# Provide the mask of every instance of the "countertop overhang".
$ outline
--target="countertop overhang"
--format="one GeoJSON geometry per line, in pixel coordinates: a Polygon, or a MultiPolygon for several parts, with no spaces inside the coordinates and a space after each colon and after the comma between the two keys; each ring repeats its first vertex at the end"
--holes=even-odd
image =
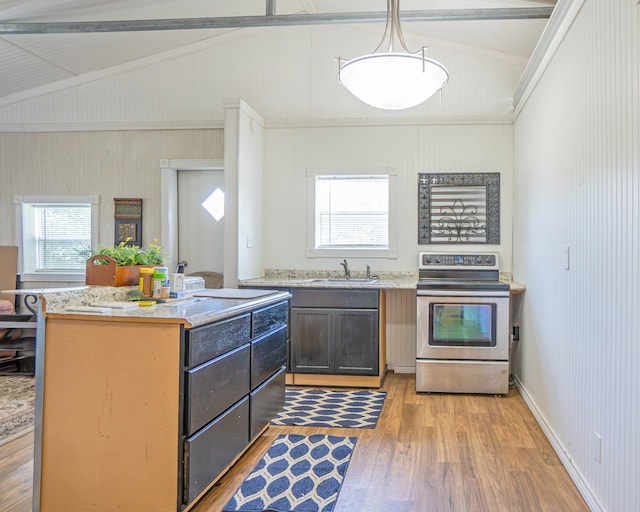
{"type": "MultiPolygon", "coordinates": [[[[246,290],[239,294],[237,289],[197,290],[193,292],[194,296],[173,302],[159,303],[152,306],[141,306],[125,309],[112,308],[107,312],[85,312],[71,311],[64,309],[70,305],[89,305],[91,301],[88,294],[89,289],[85,287],[81,290],[77,289],[57,292],[53,289],[39,290],[41,298],[45,304],[44,313],[45,318],[55,318],[128,322],[180,323],[188,327],[195,327],[247,312],[263,306],[267,306],[289,298],[291,294],[285,291],[274,290],[266,295],[263,290],[253,294],[246,290]],[[65,300],[65,295],[71,293],[72,301],[65,300]]],[[[108,298],[103,295],[109,292],[108,287],[104,287],[102,301],[108,298]]],[[[114,293],[121,290],[113,289],[114,293]]],[[[119,300],[114,297],[109,300],[119,300]]]]}

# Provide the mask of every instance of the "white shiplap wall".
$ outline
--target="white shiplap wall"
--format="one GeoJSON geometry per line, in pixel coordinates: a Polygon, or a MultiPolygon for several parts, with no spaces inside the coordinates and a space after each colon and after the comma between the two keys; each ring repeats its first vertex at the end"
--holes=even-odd
{"type": "MultiPolygon", "coordinates": [[[[451,124],[447,125],[417,125],[304,128],[267,129],[265,148],[265,268],[340,270],[339,258],[307,257],[307,168],[320,170],[381,168],[394,169],[395,194],[390,204],[395,205],[394,217],[397,230],[397,258],[348,258],[353,271],[363,271],[369,264],[373,273],[387,271],[417,271],[419,250],[478,250],[479,245],[459,245],[417,246],[417,177],[419,172],[463,172],[467,171],[499,172],[501,176],[501,244],[481,247],[501,253],[501,269],[511,271],[511,234],[513,136],[511,124],[481,124],[475,125],[451,124]]],[[[415,366],[415,291],[391,290],[387,298],[387,353],[390,367],[409,372],[415,366]]]]}
{"type": "Polygon", "coordinates": [[[401,112],[390,112],[370,107],[355,99],[337,80],[337,56],[351,57],[371,51],[379,41],[379,31],[360,25],[318,25],[301,27],[271,27],[267,29],[244,29],[189,45],[179,49],[61,82],[33,91],[19,93],[0,99],[0,130],[68,129],[137,127],[148,128],[161,127],[168,128],[221,126],[223,118],[223,101],[228,98],[242,98],[268,122],[307,122],[328,119],[359,119],[368,122],[375,119],[482,118],[511,115],[512,92],[525,64],[492,52],[482,52],[471,47],[448,48],[425,41],[407,41],[411,48],[429,44],[429,55],[447,66],[451,77],[441,100],[434,98],[417,107],[401,112]]]}
{"type": "MultiPolygon", "coordinates": [[[[417,243],[417,180],[419,172],[499,172],[501,176],[501,241],[500,245],[482,246],[482,250],[500,251],[502,270],[511,271],[511,229],[513,141],[511,124],[445,125],[425,125],[298,128],[266,129],[265,149],[265,238],[268,242],[265,251],[265,268],[308,269],[340,269],[338,258],[307,257],[307,169],[330,170],[368,169],[394,169],[395,196],[391,201],[398,206],[394,212],[397,231],[397,258],[353,258],[352,269],[359,271],[370,265],[372,271],[417,271],[418,250],[428,250],[429,246],[419,247],[417,243]]],[[[436,250],[479,250],[477,245],[439,245],[436,250]]]]}
{"type": "Polygon", "coordinates": [[[521,339],[515,354],[515,372],[528,400],[594,511],[633,512],[640,510],[640,324],[640,7],[637,0],[587,0],[535,89],[520,112],[514,127],[515,165],[513,278],[528,283],[521,319],[521,339]],[[600,462],[595,458],[595,432],[602,437],[600,462]],[[564,269],[564,247],[570,247],[570,269],[564,269]]]}
{"type": "MultiPolygon", "coordinates": [[[[112,245],[114,238],[113,224],[114,206],[113,197],[138,197],[143,199],[143,241],[145,245],[161,237],[160,159],[173,158],[181,159],[194,158],[214,159],[223,157],[223,130],[153,130],[146,131],[61,132],[55,133],[0,133],[0,219],[0,245],[15,245],[19,243],[14,227],[14,195],[98,195],[100,199],[99,222],[99,244],[112,245]]],[[[33,288],[39,285],[30,283],[33,288]]]]}

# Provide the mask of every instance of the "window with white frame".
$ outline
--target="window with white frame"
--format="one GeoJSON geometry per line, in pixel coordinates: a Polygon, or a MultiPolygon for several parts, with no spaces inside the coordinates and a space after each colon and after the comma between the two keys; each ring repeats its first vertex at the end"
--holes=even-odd
{"type": "Polygon", "coordinates": [[[391,180],[389,170],[382,172],[353,171],[335,172],[319,172],[311,171],[309,176],[310,188],[310,205],[313,205],[309,216],[312,221],[309,229],[312,234],[307,255],[314,256],[358,255],[365,256],[395,256],[390,218],[391,180]]]}
{"type": "Polygon", "coordinates": [[[97,245],[98,200],[96,196],[73,196],[69,197],[49,196],[17,196],[14,201],[17,208],[18,229],[21,241],[21,271],[23,281],[82,281],[85,276],[86,260],[90,255],[91,248],[97,245]]]}

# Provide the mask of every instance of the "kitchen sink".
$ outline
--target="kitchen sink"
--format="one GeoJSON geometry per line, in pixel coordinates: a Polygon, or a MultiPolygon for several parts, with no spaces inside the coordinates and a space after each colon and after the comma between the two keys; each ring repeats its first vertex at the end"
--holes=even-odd
{"type": "Polygon", "coordinates": [[[379,278],[346,278],[323,278],[309,279],[308,282],[315,283],[328,283],[359,284],[372,284],[377,282],[379,278]]]}

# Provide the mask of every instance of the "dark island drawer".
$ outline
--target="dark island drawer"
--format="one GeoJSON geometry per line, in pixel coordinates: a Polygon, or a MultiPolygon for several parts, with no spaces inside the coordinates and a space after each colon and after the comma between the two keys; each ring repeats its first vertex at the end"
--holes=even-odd
{"type": "Polygon", "coordinates": [[[252,338],[267,332],[278,325],[287,325],[289,304],[288,301],[284,301],[253,312],[252,326],[252,330],[251,334],[252,338]]]}
{"type": "Polygon", "coordinates": [[[255,439],[259,434],[269,423],[273,417],[284,407],[285,393],[285,377],[286,371],[283,366],[279,371],[250,394],[250,406],[251,410],[250,429],[250,440],[255,439]]]}
{"type": "Polygon", "coordinates": [[[281,326],[280,328],[261,337],[251,341],[251,389],[253,389],[261,384],[267,378],[274,373],[277,369],[286,364],[287,359],[286,326],[281,326]]]}
{"type": "Polygon", "coordinates": [[[187,332],[186,343],[186,367],[193,367],[218,356],[249,341],[251,329],[251,321],[250,314],[246,314],[241,316],[192,329],[187,332]]]}
{"type": "Polygon", "coordinates": [[[191,435],[203,426],[208,423],[238,400],[250,392],[250,345],[246,344],[226,354],[186,372],[185,409],[185,431],[187,435],[191,435]]]}
{"type": "Polygon", "coordinates": [[[243,400],[196,434],[186,439],[184,444],[185,474],[184,504],[190,503],[245,449],[249,442],[249,397],[245,397],[243,400]]]}

